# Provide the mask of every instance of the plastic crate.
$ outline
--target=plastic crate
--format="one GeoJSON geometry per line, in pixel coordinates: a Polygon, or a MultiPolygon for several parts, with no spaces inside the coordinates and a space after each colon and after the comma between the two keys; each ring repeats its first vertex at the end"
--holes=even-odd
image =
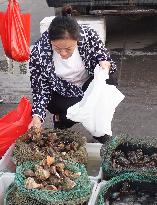
{"type": "Polygon", "coordinates": [[[88,202],[88,205],[94,205],[93,202],[93,198],[95,195],[97,188],[98,184],[94,179],[93,181],[92,177],[90,177],[92,185],[93,185],[92,192],[90,198],[88,202]]]}
{"type": "Polygon", "coordinates": [[[86,149],[88,154],[87,171],[90,176],[91,179],[98,182],[101,181],[102,177],[102,175],[101,160],[102,160],[100,156],[100,151],[102,144],[98,143],[87,143],[86,145],[86,149]],[[96,161],[96,165],[95,163],[96,161]]]}
{"type": "Polygon", "coordinates": [[[90,205],[96,205],[97,200],[98,196],[99,193],[102,188],[106,185],[107,181],[104,180],[98,184],[96,189],[92,196],[92,200],[91,198],[92,202],[92,204],[90,205]]]}
{"type": "Polygon", "coordinates": [[[3,205],[4,196],[6,191],[11,183],[13,183],[15,177],[15,173],[6,173],[0,172],[0,205],[3,205]]]}
{"type": "Polygon", "coordinates": [[[13,151],[15,144],[11,145],[10,147],[4,155],[0,161],[0,171],[7,172],[7,171],[10,172],[15,172],[16,167],[12,160],[13,151]]]}

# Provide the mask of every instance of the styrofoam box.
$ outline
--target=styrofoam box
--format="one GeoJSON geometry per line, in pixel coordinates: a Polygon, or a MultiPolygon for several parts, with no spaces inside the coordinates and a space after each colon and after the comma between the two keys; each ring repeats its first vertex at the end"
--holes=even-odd
{"type": "Polygon", "coordinates": [[[90,198],[88,202],[88,205],[93,205],[93,198],[95,195],[96,190],[98,185],[98,183],[90,177],[93,188],[92,187],[92,192],[90,198]]]}
{"type": "Polygon", "coordinates": [[[90,27],[96,31],[100,37],[103,42],[105,43],[106,39],[106,22],[104,17],[85,17],[81,16],[83,17],[78,17],[76,18],[78,23],[81,25],[86,25],[90,27]]]}
{"type": "Polygon", "coordinates": [[[90,176],[91,179],[96,181],[99,182],[103,179],[103,176],[102,167],[100,167],[99,172],[97,176],[90,176]]]}
{"type": "Polygon", "coordinates": [[[85,146],[88,153],[92,158],[92,156],[95,157],[96,156],[100,159],[101,159],[100,152],[100,148],[101,150],[102,144],[100,143],[87,143],[86,146],[85,146]]]}
{"type": "Polygon", "coordinates": [[[98,184],[94,192],[93,193],[91,200],[92,204],[90,205],[95,205],[97,201],[98,195],[102,188],[102,187],[108,182],[104,180],[98,184]]]}
{"type": "MultiPolygon", "coordinates": [[[[96,31],[100,37],[103,42],[105,43],[106,39],[106,22],[104,17],[88,17],[85,16],[81,17],[76,17],[77,22],[81,25],[86,25],[90,27],[96,31]]],[[[46,31],[48,28],[51,22],[55,17],[56,16],[51,16],[49,17],[45,17],[40,23],[40,33],[42,36],[42,33],[46,31]]]]}
{"type": "MultiPolygon", "coordinates": [[[[100,143],[87,143],[86,145],[86,149],[89,157],[96,159],[99,161],[101,161],[100,151],[102,144],[100,143]]],[[[102,169],[103,168],[99,167],[99,171],[97,175],[98,176],[90,176],[90,178],[98,182],[99,181],[101,181],[102,177],[102,169]]]]}
{"type": "Polygon", "coordinates": [[[0,171],[6,172],[4,171],[14,172],[15,170],[15,165],[12,161],[11,158],[12,160],[13,151],[15,144],[12,144],[4,155],[0,161],[0,171]]]}
{"type": "Polygon", "coordinates": [[[9,173],[5,172],[6,173],[0,172],[0,205],[3,205],[4,197],[4,195],[7,189],[11,183],[13,183],[15,177],[15,173],[11,173],[7,172],[9,173]]]}

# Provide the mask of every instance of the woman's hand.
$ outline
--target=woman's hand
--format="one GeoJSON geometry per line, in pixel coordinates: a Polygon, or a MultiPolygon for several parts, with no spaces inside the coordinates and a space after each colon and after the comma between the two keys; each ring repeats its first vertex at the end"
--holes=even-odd
{"type": "Polygon", "coordinates": [[[111,67],[111,63],[107,61],[100,61],[99,63],[102,68],[107,70],[109,74],[109,72],[111,67]]]}
{"type": "Polygon", "coordinates": [[[99,63],[101,67],[104,71],[104,77],[105,81],[107,79],[109,79],[109,73],[111,65],[110,62],[106,61],[100,61],[99,63]]]}
{"type": "Polygon", "coordinates": [[[34,115],[32,120],[28,127],[29,130],[31,127],[41,128],[42,124],[40,117],[36,115],[34,115]]]}

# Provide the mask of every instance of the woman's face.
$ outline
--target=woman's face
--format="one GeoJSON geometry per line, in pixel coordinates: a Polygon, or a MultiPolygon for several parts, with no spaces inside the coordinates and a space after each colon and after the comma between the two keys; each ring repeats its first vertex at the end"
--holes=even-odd
{"type": "Polygon", "coordinates": [[[57,40],[51,41],[52,46],[55,51],[60,55],[62,59],[67,59],[72,56],[73,53],[77,45],[77,41],[76,40],[68,39],[61,39],[57,40]]]}

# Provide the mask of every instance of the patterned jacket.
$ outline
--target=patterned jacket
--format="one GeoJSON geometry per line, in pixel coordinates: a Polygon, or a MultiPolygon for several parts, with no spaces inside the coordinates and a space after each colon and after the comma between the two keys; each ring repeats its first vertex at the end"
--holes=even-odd
{"type": "MultiPolygon", "coordinates": [[[[52,47],[49,40],[47,31],[45,31],[39,40],[35,44],[31,52],[30,60],[29,65],[31,76],[30,78],[33,97],[33,105],[32,114],[36,114],[40,116],[40,118],[44,121],[46,114],[46,110],[47,106],[51,99],[51,94],[53,90],[64,96],[70,97],[74,97],[83,96],[83,92],[81,88],[67,81],[62,79],[55,74],[55,69],[53,59],[53,52],[52,47]]],[[[92,29],[86,26],[80,26],[80,39],[78,42],[78,49],[83,61],[89,75],[93,75],[95,66],[101,61],[106,60],[111,63],[111,68],[110,73],[116,72],[116,66],[110,57],[109,53],[100,39],[97,33],[92,29]]]]}

